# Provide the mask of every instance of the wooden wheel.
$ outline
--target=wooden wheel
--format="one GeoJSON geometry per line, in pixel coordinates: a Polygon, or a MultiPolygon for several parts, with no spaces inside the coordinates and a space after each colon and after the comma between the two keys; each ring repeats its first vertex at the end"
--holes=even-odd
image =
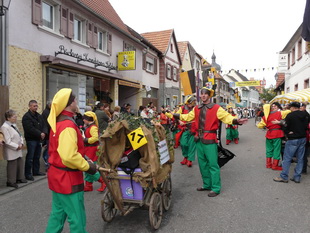
{"type": "Polygon", "coordinates": [[[166,179],[163,184],[161,196],[162,196],[162,201],[164,210],[167,211],[168,211],[171,205],[171,203],[172,197],[171,199],[172,193],[172,188],[171,177],[169,176],[170,177],[166,179]]]}
{"type": "Polygon", "coordinates": [[[162,200],[161,196],[158,192],[154,192],[151,197],[150,201],[149,212],[149,217],[151,226],[156,230],[159,228],[162,220],[163,208],[162,200]]]}
{"type": "Polygon", "coordinates": [[[102,217],[105,222],[111,222],[115,216],[117,212],[117,210],[115,207],[113,198],[111,193],[107,190],[106,191],[104,194],[103,199],[101,202],[101,211],[102,217]]]}

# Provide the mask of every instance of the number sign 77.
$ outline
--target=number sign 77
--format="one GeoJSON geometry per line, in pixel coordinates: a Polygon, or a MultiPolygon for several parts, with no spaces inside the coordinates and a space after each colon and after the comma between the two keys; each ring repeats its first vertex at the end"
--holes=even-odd
{"type": "Polygon", "coordinates": [[[141,127],[138,128],[127,135],[128,138],[134,150],[135,150],[146,144],[147,142],[146,138],[141,127]]]}

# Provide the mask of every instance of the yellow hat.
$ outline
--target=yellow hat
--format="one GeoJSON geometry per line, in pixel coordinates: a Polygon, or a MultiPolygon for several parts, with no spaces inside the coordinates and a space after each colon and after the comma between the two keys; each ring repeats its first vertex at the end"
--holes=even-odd
{"type": "Polygon", "coordinates": [[[214,95],[214,90],[213,89],[209,89],[205,87],[204,87],[202,88],[201,88],[200,92],[203,92],[204,90],[208,90],[210,94],[208,95],[211,97],[215,96],[214,95]]]}
{"type": "Polygon", "coordinates": [[[196,101],[196,98],[192,95],[191,95],[186,99],[185,104],[190,104],[195,101],[196,101]]]}
{"type": "Polygon", "coordinates": [[[96,114],[95,113],[91,111],[88,111],[83,114],[89,117],[92,117],[97,127],[99,126],[96,114]]]}
{"type": "Polygon", "coordinates": [[[228,109],[233,107],[229,105],[226,105],[227,110],[228,109]]]}
{"type": "Polygon", "coordinates": [[[267,121],[268,117],[270,113],[271,105],[270,104],[266,104],[263,106],[263,110],[266,121],[267,121]]]}
{"type": "Polygon", "coordinates": [[[49,125],[50,125],[53,132],[56,133],[56,119],[59,114],[65,109],[68,103],[70,95],[71,95],[72,91],[72,89],[68,88],[63,88],[56,93],[53,99],[51,106],[51,110],[47,120],[48,120],[49,125]]]}

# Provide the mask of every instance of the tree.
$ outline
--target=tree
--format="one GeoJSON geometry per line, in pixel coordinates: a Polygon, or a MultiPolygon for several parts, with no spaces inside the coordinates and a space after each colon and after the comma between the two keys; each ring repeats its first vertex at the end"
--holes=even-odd
{"type": "Polygon", "coordinates": [[[265,88],[261,89],[264,91],[261,93],[260,92],[260,97],[262,101],[263,99],[266,103],[268,100],[268,102],[272,100],[276,95],[276,91],[275,93],[274,88],[270,87],[271,88],[265,88]]]}

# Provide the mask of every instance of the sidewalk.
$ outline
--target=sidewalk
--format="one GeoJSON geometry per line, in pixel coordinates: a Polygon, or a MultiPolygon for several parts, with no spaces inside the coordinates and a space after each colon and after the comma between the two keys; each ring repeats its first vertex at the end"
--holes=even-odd
{"type": "MultiPolygon", "coordinates": [[[[15,188],[6,186],[7,179],[7,175],[6,171],[7,161],[5,160],[0,160],[0,195],[2,195],[12,191],[16,190],[15,188]]],[[[34,176],[35,181],[28,181],[28,183],[26,183],[18,184],[19,188],[23,188],[23,187],[31,184],[37,181],[44,179],[46,179],[46,176],[34,176]]],[[[45,173],[45,165],[43,160],[41,156],[40,162],[41,160],[40,170],[45,173]]],[[[25,162],[25,154],[23,157],[23,158],[25,162]]]]}

